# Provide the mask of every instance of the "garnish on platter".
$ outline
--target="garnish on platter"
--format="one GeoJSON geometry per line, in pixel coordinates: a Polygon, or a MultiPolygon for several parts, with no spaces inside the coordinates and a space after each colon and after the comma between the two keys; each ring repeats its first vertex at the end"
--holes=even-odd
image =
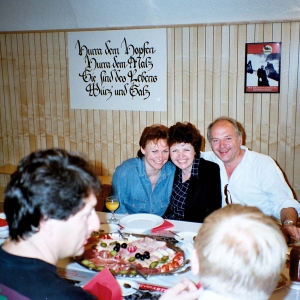
{"type": "Polygon", "coordinates": [[[180,269],[186,263],[183,251],[179,248],[168,242],[147,235],[133,234],[124,234],[124,239],[115,233],[111,234],[106,234],[99,232],[94,232],[88,240],[83,255],[76,257],[76,261],[83,266],[94,271],[100,271],[106,267],[116,276],[139,277],[139,272],[147,276],[164,274],[174,272],[180,269]]]}

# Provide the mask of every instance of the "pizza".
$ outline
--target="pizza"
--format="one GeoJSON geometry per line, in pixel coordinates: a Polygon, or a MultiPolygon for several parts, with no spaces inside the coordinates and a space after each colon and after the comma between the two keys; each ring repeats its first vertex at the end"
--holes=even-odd
{"type": "Polygon", "coordinates": [[[130,234],[124,238],[116,234],[106,234],[98,232],[94,232],[88,240],[83,254],[76,259],[81,265],[92,270],[99,271],[107,267],[114,275],[127,276],[135,276],[140,273],[146,275],[158,275],[163,273],[172,272],[182,267],[185,263],[184,253],[181,249],[166,241],[151,237],[146,235],[130,234]]]}

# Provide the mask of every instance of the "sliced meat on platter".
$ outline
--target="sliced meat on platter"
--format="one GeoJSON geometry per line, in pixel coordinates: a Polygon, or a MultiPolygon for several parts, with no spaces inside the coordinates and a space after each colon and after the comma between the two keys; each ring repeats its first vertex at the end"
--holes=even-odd
{"type": "Polygon", "coordinates": [[[158,275],[162,273],[175,271],[185,264],[184,254],[182,250],[172,244],[165,241],[152,238],[148,236],[131,234],[123,239],[118,234],[102,234],[95,231],[85,246],[85,250],[83,255],[76,258],[79,263],[85,267],[97,271],[101,271],[104,267],[109,268],[114,275],[131,276],[135,276],[138,272],[149,275],[158,275]]]}

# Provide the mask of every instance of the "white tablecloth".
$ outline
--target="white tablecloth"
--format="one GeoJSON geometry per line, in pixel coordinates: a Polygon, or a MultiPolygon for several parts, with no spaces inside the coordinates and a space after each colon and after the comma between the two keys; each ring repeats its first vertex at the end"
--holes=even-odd
{"type": "MultiPolygon", "coordinates": [[[[154,284],[162,286],[170,287],[181,280],[182,276],[188,278],[195,282],[199,281],[196,276],[194,276],[190,271],[184,274],[175,276],[156,276],[150,277],[146,280],[141,278],[134,278],[129,280],[147,283],[154,284]]],[[[274,291],[269,300],[300,300],[300,290],[292,289],[288,286],[274,291]]],[[[188,231],[197,232],[202,224],[200,223],[187,222],[179,221],[172,221],[174,227],[170,230],[175,231],[188,231]]],[[[66,259],[59,261],[57,266],[61,268],[66,268],[67,270],[82,271],[97,274],[96,272],[87,269],[74,262],[69,259],[66,259]]],[[[186,258],[189,258],[190,254],[191,247],[183,242],[180,242],[176,245],[184,250],[185,250],[186,258]]],[[[101,222],[107,222],[108,218],[110,217],[110,213],[97,212],[101,222]]],[[[288,269],[284,268],[283,272],[289,279],[288,269]]],[[[116,215],[117,218],[121,218],[121,215],[116,215]]],[[[144,231],[145,235],[150,232],[144,231]]]]}

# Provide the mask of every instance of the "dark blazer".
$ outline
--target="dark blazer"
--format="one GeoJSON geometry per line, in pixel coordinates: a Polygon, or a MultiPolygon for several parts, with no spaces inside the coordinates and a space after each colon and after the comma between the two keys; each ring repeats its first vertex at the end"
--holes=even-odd
{"type": "MultiPolygon", "coordinates": [[[[216,209],[221,208],[222,202],[220,172],[219,166],[215,163],[200,158],[200,162],[198,172],[198,178],[190,176],[190,182],[185,202],[184,221],[197,222],[202,223],[206,217],[216,209]]],[[[174,178],[178,175],[180,169],[177,166],[174,178]]],[[[167,215],[168,210],[171,205],[171,203],[165,213],[167,215]]]]}

